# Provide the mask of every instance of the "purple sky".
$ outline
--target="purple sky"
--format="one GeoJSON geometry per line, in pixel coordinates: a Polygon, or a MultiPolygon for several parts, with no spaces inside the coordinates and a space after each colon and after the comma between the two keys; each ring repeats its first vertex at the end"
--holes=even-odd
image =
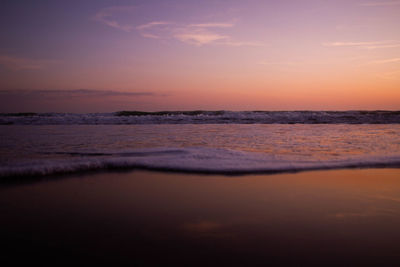
{"type": "Polygon", "coordinates": [[[3,1],[0,5],[0,112],[36,111],[41,112],[105,112],[126,109],[137,110],[228,109],[232,110],[363,109],[400,109],[400,1],[337,0],[227,1],[148,1],[22,1],[3,1]]]}

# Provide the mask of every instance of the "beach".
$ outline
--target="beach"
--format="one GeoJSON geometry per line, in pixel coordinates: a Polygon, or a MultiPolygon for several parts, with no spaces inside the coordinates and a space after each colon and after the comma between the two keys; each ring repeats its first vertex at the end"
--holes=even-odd
{"type": "Polygon", "coordinates": [[[0,212],[2,216],[0,227],[3,245],[2,261],[16,264],[35,262],[57,264],[99,263],[141,265],[267,265],[396,265],[400,263],[400,249],[397,243],[400,237],[400,186],[400,169],[380,169],[357,169],[314,171],[268,175],[243,175],[239,176],[211,175],[135,170],[137,171],[100,172],[49,177],[39,182],[2,185],[0,189],[0,212]]]}
{"type": "Polygon", "coordinates": [[[57,1],[1,1],[0,25],[0,144],[0,265],[81,266],[293,266],[400,266],[400,8],[400,0],[300,1],[173,0],[57,1]]]}

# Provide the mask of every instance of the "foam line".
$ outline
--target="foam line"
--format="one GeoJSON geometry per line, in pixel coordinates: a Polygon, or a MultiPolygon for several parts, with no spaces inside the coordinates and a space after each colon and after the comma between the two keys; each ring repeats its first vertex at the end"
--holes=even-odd
{"type": "Polygon", "coordinates": [[[234,111],[176,111],[154,112],[124,111],[123,112],[109,113],[78,114],[64,113],[44,113],[40,114],[32,113],[22,113],[0,114],[0,125],[84,125],[101,124],[108,125],[131,124],[296,124],[389,124],[400,123],[400,111],[234,111]]]}
{"type": "Polygon", "coordinates": [[[35,160],[15,163],[0,167],[0,177],[20,177],[43,176],[55,174],[67,174],[88,171],[120,169],[143,169],[169,171],[197,173],[220,174],[247,174],[288,172],[312,170],[338,169],[345,168],[400,167],[400,155],[384,156],[368,156],[344,158],[337,160],[327,160],[323,161],[313,160],[305,161],[300,158],[290,157],[282,158],[269,154],[246,152],[225,149],[207,148],[160,148],[144,149],[121,153],[102,153],[98,156],[89,154],[73,154],[76,156],[65,159],[57,159],[35,160]]]}

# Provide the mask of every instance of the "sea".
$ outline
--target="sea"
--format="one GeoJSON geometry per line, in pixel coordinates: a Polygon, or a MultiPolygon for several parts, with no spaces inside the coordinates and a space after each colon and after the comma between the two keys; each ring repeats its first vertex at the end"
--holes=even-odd
{"type": "Polygon", "coordinates": [[[293,172],[312,170],[355,168],[400,168],[400,111],[177,111],[155,112],[122,111],[111,113],[75,114],[71,113],[0,113],[0,176],[3,180],[26,179],[56,175],[109,170],[132,170],[136,169],[213,174],[240,175],[247,174],[293,172]]]}

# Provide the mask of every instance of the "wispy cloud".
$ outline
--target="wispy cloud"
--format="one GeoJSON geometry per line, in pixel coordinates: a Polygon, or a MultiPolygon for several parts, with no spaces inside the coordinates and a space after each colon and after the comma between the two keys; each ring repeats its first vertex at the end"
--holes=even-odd
{"type": "Polygon", "coordinates": [[[375,49],[390,48],[395,48],[400,47],[400,43],[396,44],[392,44],[382,45],[377,45],[367,46],[364,48],[369,49],[375,49]]]}
{"type": "Polygon", "coordinates": [[[230,28],[234,26],[234,24],[230,23],[202,23],[198,24],[191,24],[187,26],[192,27],[209,28],[230,28]]]}
{"type": "Polygon", "coordinates": [[[171,22],[159,21],[154,21],[135,27],[143,37],[158,39],[175,39],[187,44],[198,46],[211,45],[209,44],[231,46],[260,46],[264,44],[258,42],[240,41],[235,40],[227,33],[222,31],[227,28],[231,28],[235,26],[233,23],[219,22],[212,22],[193,24],[180,24],[171,22]]]}
{"type": "Polygon", "coordinates": [[[400,47],[400,41],[392,40],[386,40],[388,41],[383,41],[363,42],[329,42],[323,43],[324,46],[335,47],[356,47],[366,49],[372,49],[389,48],[393,48],[400,47]]]}
{"type": "Polygon", "coordinates": [[[389,58],[391,59],[377,60],[371,61],[368,63],[373,64],[380,64],[391,63],[400,62],[400,58],[389,58]]]}
{"type": "Polygon", "coordinates": [[[389,6],[395,6],[400,5],[400,1],[385,1],[381,2],[370,2],[362,3],[359,5],[363,6],[370,7],[389,6]]]}
{"type": "Polygon", "coordinates": [[[191,44],[198,46],[201,46],[207,44],[214,43],[217,41],[227,39],[229,38],[229,36],[223,35],[216,33],[211,32],[202,30],[198,30],[196,31],[188,31],[184,33],[179,34],[175,34],[174,37],[179,40],[186,43],[191,44]]]}
{"type": "Polygon", "coordinates": [[[156,21],[148,23],[141,25],[137,26],[136,29],[139,30],[143,30],[152,28],[158,26],[163,25],[167,25],[172,24],[172,23],[164,21],[156,21]]]}
{"type": "Polygon", "coordinates": [[[382,43],[383,42],[330,42],[328,43],[324,43],[325,46],[365,46],[374,45],[382,43]]]}
{"type": "Polygon", "coordinates": [[[235,27],[235,24],[231,22],[215,22],[215,21],[200,23],[179,23],[167,21],[159,21],[157,20],[134,26],[132,24],[122,23],[119,15],[122,13],[129,13],[137,9],[133,6],[115,6],[101,9],[92,19],[113,28],[127,32],[131,32],[135,30],[143,37],[151,39],[158,39],[163,40],[170,39],[174,39],[184,43],[196,46],[201,46],[213,44],[237,47],[244,46],[262,46],[263,44],[259,42],[249,41],[235,40],[231,35],[226,32],[227,29],[235,27]]]}
{"type": "Polygon", "coordinates": [[[54,60],[34,59],[18,57],[6,55],[0,55],[0,65],[4,65],[7,69],[15,71],[26,70],[38,70],[43,69],[52,64],[59,62],[59,61],[54,60]]]}
{"type": "Polygon", "coordinates": [[[157,35],[148,33],[141,33],[142,36],[146,38],[155,39],[160,39],[161,37],[157,35]]]}
{"type": "MultiPolygon", "coordinates": [[[[217,31],[212,28],[227,28],[228,24],[218,24],[209,23],[205,24],[188,25],[187,27],[176,28],[174,31],[173,37],[178,40],[185,43],[197,46],[210,45],[208,44],[219,45],[236,47],[247,46],[261,46],[265,45],[259,42],[239,41],[236,40],[228,34],[217,31]],[[202,27],[201,25],[206,25],[202,27]]],[[[229,24],[229,27],[233,27],[234,25],[229,24]]]]}
{"type": "Polygon", "coordinates": [[[117,21],[114,17],[116,14],[123,13],[131,12],[136,9],[135,8],[134,6],[112,6],[114,7],[110,7],[104,8],[97,13],[95,15],[92,19],[96,21],[100,22],[108,26],[124,31],[128,32],[133,31],[131,30],[135,28],[131,25],[127,24],[121,24],[123,23],[117,21]]]}

